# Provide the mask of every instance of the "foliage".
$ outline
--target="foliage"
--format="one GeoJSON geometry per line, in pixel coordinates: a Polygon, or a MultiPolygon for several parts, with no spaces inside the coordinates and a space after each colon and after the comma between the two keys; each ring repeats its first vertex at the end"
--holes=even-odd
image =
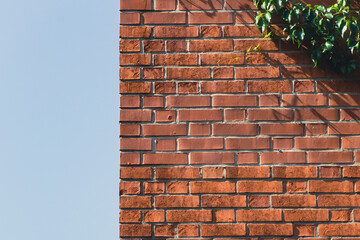
{"type": "Polygon", "coordinates": [[[289,0],[254,0],[255,6],[260,10],[255,19],[255,23],[262,33],[270,29],[273,24],[271,21],[277,15],[284,21],[283,30],[287,35],[286,39],[298,45],[298,47],[303,47],[311,52],[311,56],[315,68],[319,62],[324,60],[330,62],[334,68],[339,70],[344,74],[349,74],[356,69],[358,62],[356,60],[360,51],[360,37],[359,33],[360,25],[360,12],[350,10],[350,2],[347,0],[337,0],[337,3],[327,8],[321,5],[313,5],[309,4],[305,5],[298,3],[291,4],[289,0]]]}

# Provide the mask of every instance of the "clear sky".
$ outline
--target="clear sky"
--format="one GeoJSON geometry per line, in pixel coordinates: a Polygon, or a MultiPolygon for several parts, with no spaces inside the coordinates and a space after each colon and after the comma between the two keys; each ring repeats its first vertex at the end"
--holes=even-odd
{"type": "Polygon", "coordinates": [[[118,239],[118,178],[119,172],[118,131],[118,1],[83,0],[4,0],[0,4],[0,194],[0,239],[9,240],[101,240],[118,239]]]}

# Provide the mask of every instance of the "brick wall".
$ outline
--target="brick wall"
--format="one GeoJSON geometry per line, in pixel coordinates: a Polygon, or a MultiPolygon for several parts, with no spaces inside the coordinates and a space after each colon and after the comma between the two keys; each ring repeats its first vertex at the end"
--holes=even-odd
{"type": "Polygon", "coordinates": [[[253,22],[255,11],[251,0],[120,0],[120,53],[120,128],[121,138],[120,177],[120,238],[184,238],[219,239],[239,237],[245,239],[337,239],[341,237],[352,236],[346,239],[360,239],[360,153],[360,125],[358,121],[360,114],[359,75],[354,74],[354,79],[344,79],[326,67],[313,69],[309,54],[303,52],[279,39],[273,40],[263,39],[253,22]],[[246,51],[259,45],[260,51],[246,51]]]}

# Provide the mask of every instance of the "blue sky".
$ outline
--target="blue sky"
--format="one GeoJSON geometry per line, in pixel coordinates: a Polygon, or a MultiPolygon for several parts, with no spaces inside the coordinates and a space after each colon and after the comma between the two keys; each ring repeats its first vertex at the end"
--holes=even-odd
{"type": "Polygon", "coordinates": [[[0,190],[0,239],[13,240],[67,240],[118,239],[118,134],[118,1],[82,0],[35,0],[31,1],[19,0],[1,1],[0,8],[0,190]]]}

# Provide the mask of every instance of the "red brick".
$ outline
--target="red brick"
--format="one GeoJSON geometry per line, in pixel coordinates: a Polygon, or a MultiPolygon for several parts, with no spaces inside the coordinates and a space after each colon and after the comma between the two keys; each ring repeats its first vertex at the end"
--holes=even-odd
{"type": "Polygon", "coordinates": [[[230,164],[234,163],[234,153],[228,152],[191,152],[190,155],[190,164],[230,164]]]}
{"type": "Polygon", "coordinates": [[[188,193],[188,182],[180,182],[176,181],[178,182],[167,182],[167,193],[178,194],[184,194],[188,193]]]}
{"type": "Polygon", "coordinates": [[[321,192],[325,192],[330,193],[334,192],[341,193],[345,193],[343,192],[349,193],[353,192],[353,183],[349,181],[309,181],[309,192],[314,192],[316,193],[321,192]]]}
{"type": "Polygon", "coordinates": [[[213,124],[213,134],[214,136],[225,135],[229,136],[234,135],[243,135],[241,136],[250,135],[256,135],[257,133],[257,124],[245,123],[242,123],[238,124],[213,124]]]}
{"type": "Polygon", "coordinates": [[[230,237],[237,236],[245,236],[246,232],[245,224],[202,224],[201,227],[201,235],[206,237],[207,236],[232,236],[230,237]]]}
{"type": "Polygon", "coordinates": [[[168,12],[164,13],[160,12],[146,12],[142,14],[144,20],[144,24],[185,24],[186,20],[186,13],[174,12],[168,12]]]}
{"type": "Polygon", "coordinates": [[[151,208],[151,197],[149,196],[122,196],[120,199],[120,208],[151,208]]]}
{"type": "Polygon", "coordinates": [[[204,181],[200,182],[190,182],[190,193],[235,193],[235,182],[226,181],[220,182],[207,182],[204,181]]]}
{"type": "Polygon", "coordinates": [[[210,97],[208,96],[167,96],[166,99],[166,106],[169,107],[205,107],[210,106],[210,97]]]}
{"type": "Polygon", "coordinates": [[[211,0],[205,1],[187,0],[179,0],[179,10],[188,10],[186,11],[193,10],[217,10],[222,9],[222,0],[211,0]]]}
{"type": "Polygon", "coordinates": [[[121,82],[120,85],[120,93],[150,93],[151,91],[151,83],[147,82],[121,82]]]}
{"type": "Polygon", "coordinates": [[[308,123],[310,124],[306,124],[306,135],[321,135],[326,134],[327,130],[327,125],[323,123],[308,123]]]}
{"type": "Polygon", "coordinates": [[[166,46],[167,53],[168,52],[185,52],[187,49],[187,42],[184,40],[170,40],[172,41],[167,41],[166,46]]]}
{"type": "Polygon", "coordinates": [[[359,105],[360,99],[360,95],[346,94],[333,94],[329,95],[329,105],[332,106],[349,106],[358,107],[359,105]]]}
{"type": "Polygon", "coordinates": [[[232,107],[251,106],[256,106],[257,104],[257,100],[256,96],[251,95],[245,95],[241,96],[235,95],[214,95],[213,98],[213,106],[216,107],[232,107]]]}
{"type": "Polygon", "coordinates": [[[248,112],[248,120],[253,121],[291,121],[292,119],[292,110],[288,109],[249,109],[248,112]]]}
{"type": "MultiPolygon", "coordinates": [[[[329,126],[329,134],[338,134],[347,135],[360,134],[360,123],[356,122],[357,123],[342,123],[336,122],[338,123],[330,123],[329,126]]],[[[355,140],[356,138],[351,139],[351,138],[348,139],[355,140]]]]}
{"type": "Polygon", "coordinates": [[[317,151],[313,151],[308,153],[308,163],[346,163],[353,162],[352,156],[352,152],[348,151],[333,151],[327,152],[317,151]]]}
{"type": "Polygon", "coordinates": [[[351,210],[331,210],[331,221],[351,221],[351,210]]]}
{"type": "Polygon", "coordinates": [[[260,124],[260,134],[263,135],[303,135],[304,130],[304,126],[303,124],[289,123],[275,123],[273,124],[260,124]]]}
{"type": "Polygon", "coordinates": [[[295,79],[302,78],[322,78],[326,76],[325,71],[319,68],[307,67],[283,67],[282,70],[282,78],[297,78],[295,79]]]}
{"type": "Polygon", "coordinates": [[[163,79],[164,74],[164,70],[161,68],[143,68],[143,79],[163,79]]]}
{"type": "Polygon", "coordinates": [[[213,70],[213,79],[234,79],[234,69],[231,67],[214,67],[213,70]]]}
{"type": "Polygon", "coordinates": [[[305,163],[306,159],[305,158],[305,153],[303,152],[263,152],[261,153],[260,154],[260,160],[261,164],[265,164],[282,163],[305,163]]]}
{"type": "Polygon", "coordinates": [[[211,210],[168,210],[167,213],[167,221],[170,222],[177,222],[181,223],[188,222],[211,222],[212,220],[212,214],[211,210]]]}
{"type": "Polygon", "coordinates": [[[187,154],[185,153],[145,153],[143,157],[143,164],[187,164],[187,154]]]}
{"type": "Polygon", "coordinates": [[[120,15],[120,24],[140,24],[140,13],[135,13],[121,12],[120,15]]]}
{"type": "Polygon", "coordinates": [[[354,211],[353,209],[354,221],[360,221],[360,210],[359,209],[355,209],[354,211]]]}
{"type": "MultiPolygon", "coordinates": [[[[189,48],[190,52],[211,52],[226,51],[228,52],[233,51],[233,41],[228,39],[223,39],[221,40],[190,40],[189,43],[189,48]]],[[[239,54],[238,54],[234,56],[239,56],[239,54]]]]}
{"type": "Polygon", "coordinates": [[[152,32],[152,28],[150,27],[138,26],[134,27],[126,26],[121,26],[120,29],[120,37],[123,38],[150,38],[152,32]]]}
{"type": "Polygon", "coordinates": [[[120,224],[120,237],[151,237],[151,225],[144,225],[146,224],[140,225],[135,225],[125,224],[127,225],[122,224],[121,226],[120,224]]]}
{"type": "Polygon", "coordinates": [[[357,81],[350,80],[320,80],[318,81],[317,82],[317,91],[320,92],[328,92],[332,93],[343,92],[359,92],[360,90],[360,89],[359,85],[357,81]]]}
{"type": "Polygon", "coordinates": [[[225,141],[225,148],[227,149],[246,150],[265,149],[269,149],[270,147],[270,139],[268,138],[257,137],[251,138],[247,138],[243,137],[245,138],[226,138],[225,141]]]}
{"type": "Polygon", "coordinates": [[[164,98],[161,96],[144,96],[143,99],[143,107],[146,108],[152,108],[163,107],[164,105],[164,98]]]}
{"type": "Polygon", "coordinates": [[[190,135],[201,136],[209,136],[210,134],[210,124],[190,124],[189,127],[190,135]]]}
{"type": "Polygon", "coordinates": [[[261,107],[264,106],[279,106],[280,104],[280,102],[279,95],[260,95],[259,98],[259,104],[261,107]]]}
{"type": "Polygon", "coordinates": [[[246,11],[247,12],[242,12],[238,11],[240,12],[234,12],[236,13],[235,17],[236,21],[237,24],[241,23],[239,24],[250,23],[254,23],[256,15],[256,12],[252,12],[246,11]]]}
{"type": "Polygon", "coordinates": [[[245,120],[245,110],[243,109],[225,109],[225,114],[224,112],[225,120],[226,121],[241,121],[245,120]]]}
{"type": "Polygon", "coordinates": [[[285,207],[301,208],[306,207],[316,207],[316,196],[312,195],[291,195],[283,196],[285,195],[281,196],[272,196],[272,207],[276,207],[274,208],[280,207],[282,208],[285,207]]]}
{"type": "Polygon", "coordinates": [[[155,201],[155,207],[158,208],[192,208],[199,207],[199,197],[197,196],[156,196],[154,197],[155,201]]]}
{"type": "Polygon", "coordinates": [[[211,109],[209,110],[179,110],[179,117],[178,117],[180,122],[183,121],[222,121],[223,117],[222,116],[222,110],[218,109],[211,109]]]}
{"type": "Polygon", "coordinates": [[[121,181],[120,184],[120,195],[129,194],[140,194],[140,182],[127,182],[121,181]]]}
{"type": "Polygon", "coordinates": [[[183,225],[178,225],[178,235],[181,237],[191,237],[198,236],[199,234],[199,226],[196,224],[181,224],[183,225]]]}
{"type": "Polygon", "coordinates": [[[195,54],[170,54],[172,55],[166,54],[168,55],[154,55],[154,64],[157,65],[197,65],[197,55],[195,54]]]}
{"type": "Polygon", "coordinates": [[[342,236],[340,237],[347,236],[359,236],[360,234],[360,224],[358,223],[343,223],[341,224],[319,224],[318,226],[319,236],[342,236]]]}
{"type": "Polygon", "coordinates": [[[287,94],[283,95],[283,106],[326,106],[327,104],[327,97],[326,95],[316,94],[308,94],[294,95],[287,94]]]}
{"type": "Polygon", "coordinates": [[[237,219],[238,222],[272,222],[281,221],[282,219],[281,210],[267,209],[253,209],[249,210],[238,210],[236,211],[237,219]]]}
{"type": "Polygon", "coordinates": [[[210,68],[167,68],[167,79],[184,79],[188,80],[193,79],[210,79],[210,68]]]}
{"type": "Polygon", "coordinates": [[[219,207],[224,208],[231,208],[246,207],[246,196],[242,195],[202,195],[201,199],[202,207],[219,208],[219,207]]]}
{"type": "Polygon", "coordinates": [[[120,150],[142,150],[146,151],[148,150],[152,150],[152,143],[151,139],[130,138],[129,138],[124,138],[120,139],[120,150]]]}
{"type": "Polygon", "coordinates": [[[269,53],[270,63],[272,65],[278,65],[297,64],[312,64],[312,61],[309,54],[305,53],[295,52],[297,53],[269,53]]]}
{"type": "Polygon", "coordinates": [[[198,93],[198,85],[200,85],[196,82],[179,82],[178,85],[178,93],[183,94],[194,93],[198,93]]]}
{"type": "Polygon", "coordinates": [[[255,39],[247,40],[249,39],[244,40],[242,39],[240,40],[234,40],[235,47],[235,51],[240,51],[245,52],[249,49],[252,49],[256,47],[257,46],[263,51],[274,51],[279,50],[279,45],[278,41],[271,40],[267,40],[261,39],[262,40],[255,39]]]}
{"type": "Polygon", "coordinates": [[[176,121],[176,111],[174,110],[158,110],[160,111],[155,111],[155,122],[169,122],[176,121]]]}
{"type": "Polygon", "coordinates": [[[339,139],[338,137],[296,137],[295,140],[295,148],[298,149],[326,149],[339,148],[340,144],[339,139]]]}
{"type": "Polygon", "coordinates": [[[140,79],[140,68],[120,68],[120,79],[125,80],[140,79]]]}
{"type": "Polygon", "coordinates": [[[240,193],[279,193],[283,192],[282,187],[282,182],[280,181],[238,181],[237,184],[237,192],[240,193]]]}
{"type": "Polygon", "coordinates": [[[252,26],[246,25],[248,26],[224,26],[223,30],[224,32],[224,37],[235,37],[240,38],[244,37],[248,38],[253,37],[260,37],[262,36],[260,32],[256,26],[252,26]]]}
{"type": "Polygon", "coordinates": [[[120,40],[120,52],[140,52],[140,40],[120,40]]]}
{"type": "Polygon", "coordinates": [[[173,82],[156,82],[155,85],[155,93],[158,94],[162,94],[175,93],[175,83],[173,82]]]}
{"type": "Polygon", "coordinates": [[[214,212],[215,222],[235,222],[235,215],[234,210],[215,210],[214,212]]]}
{"type": "Polygon", "coordinates": [[[120,127],[120,136],[139,136],[140,134],[140,125],[138,124],[122,124],[120,127]]]}
{"type": "Polygon", "coordinates": [[[154,182],[145,182],[144,185],[144,194],[159,194],[164,193],[165,185],[164,183],[154,182]]]}
{"type": "Polygon", "coordinates": [[[214,81],[210,82],[201,82],[201,92],[204,93],[235,93],[244,92],[244,82],[242,81],[214,81]]]}
{"type": "Polygon", "coordinates": [[[360,178],[360,166],[344,166],[343,169],[343,176],[347,178],[360,178]]]}
{"type": "Polygon", "coordinates": [[[348,207],[346,208],[353,207],[360,207],[360,195],[319,195],[318,198],[318,206],[321,207],[348,207]]]}
{"type": "Polygon", "coordinates": [[[134,96],[122,95],[124,96],[120,96],[120,107],[123,108],[136,108],[140,107],[140,97],[138,96],[134,96]]]}
{"type": "Polygon", "coordinates": [[[221,138],[204,138],[198,139],[186,138],[182,138],[178,140],[179,148],[179,150],[197,150],[212,149],[210,150],[219,149],[223,149],[223,139],[221,138]]]}
{"type": "Polygon", "coordinates": [[[127,210],[124,210],[120,211],[120,223],[139,223],[141,219],[141,212],[139,211],[127,210]]]}
{"type": "Polygon", "coordinates": [[[355,120],[360,119],[360,109],[340,109],[340,120],[355,120]]]}
{"type": "Polygon", "coordinates": [[[252,208],[261,207],[269,207],[269,196],[261,195],[249,195],[249,201],[248,206],[252,208]]]}
{"type": "Polygon", "coordinates": [[[155,139],[156,147],[156,151],[176,151],[176,140],[174,139],[157,139],[156,141],[155,139]]]}
{"type": "Polygon", "coordinates": [[[265,93],[274,93],[291,92],[291,82],[287,81],[248,81],[248,92],[265,93]]]}
{"type": "Polygon", "coordinates": [[[249,167],[226,167],[226,178],[269,178],[270,176],[270,168],[268,167],[259,166],[255,167],[249,167]]]}
{"type": "MultiPolygon", "coordinates": [[[[144,41],[143,42],[144,52],[163,52],[164,50],[164,41],[154,40],[146,40],[144,41]]],[[[156,63],[155,65],[157,65],[156,63]]]]}
{"type": "Polygon", "coordinates": [[[147,179],[151,178],[151,169],[147,167],[122,167],[120,170],[120,178],[123,179],[147,179]]]}
{"type": "Polygon", "coordinates": [[[204,38],[214,38],[221,37],[221,27],[219,26],[201,26],[201,37],[204,38]]]}
{"type": "Polygon", "coordinates": [[[307,186],[306,182],[296,181],[290,181],[285,183],[286,191],[288,193],[306,193],[306,186],[307,186]]]}
{"type": "Polygon", "coordinates": [[[267,54],[263,53],[252,53],[250,52],[246,54],[246,63],[249,65],[266,65],[267,63],[267,54]]]}
{"type": "Polygon", "coordinates": [[[142,110],[138,109],[134,110],[126,109],[127,110],[123,109],[121,110],[120,111],[120,121],[130,121],[143,122],[147,122],[151,121],[152,110],[142,110]]]}
{"type": "Polygon", "coordinates": [[[151,56],[148,54],[122,54],[120,57],[120,65],[151,65],[151,56]]]}
{"type": "Polygon", "coordinates": [[[237,68],[236,71],[236,79],[250,79],[269,78],[277,78],[280,76],[279,69],[278,67],[269,67],[265,66],[267,67],[251,67],[237,68]]]}
{"type": "Polygon", "coordinates": [[[339,119],[339,111],[336,109],[295,109],[295,113],[294,118],[296,121],[318,120],[320,121],[337,120],[339,119]]]}
{"type": "Polygon", "coordinates": [[[276,166],[274,167],[273,168],[273,178],[317,178],[317,168],[312,166],[304,166],[288,167],[280,167],[276,166]]]}
{"type": "Polygon", "coordinates": [[[174,225],[155,225],[154,232],[155,236],[162,237],[171,237],[175,236],[175,231],[176,229],[174,225]]]}
{"type": "Polygon", "coordinates": [[[122,152],[121,154],[120,152],[120,165],[136,165],[140,164],[140,154],[138,153],[126,153],[122,152]]]}
{"type": "Polygon", "coordinates": [[[196,179],[200,178],[200,169],[196,167],[159,167],[155,169],[155,178],[158,179],[196,179]]]}
{"type": "Polygon", "coordinates": [[[249,0],[225,0],[225,8],[228,9],[239,10],[256,9],[255,4],[254,6],[253,1],[249,0]]]}
{"type": "Polygon", "coordinates": [[[165,211],[163,210],[150,210],[148,211],[144,211],[144,222],[164,222],[165,220],[165,211]]]}
{"type": "Polygon", "coordinates": [[[301,81],[294,81],[294,91],[297,92],[305,92],[303,93],[310,92],[314,92],[314,82],[316,81],[310,80],[303,80],[305,81],[299,80],[301,81]]]}
{"type": "Polygon", "coordinates": [[[223,178],[223,168],[221,167],[203,167],[202,170],[202,178],[205,179],[219,179],[223,178]]]}
{"type": "Polygon", "coordinates": [[[157,38],[195,38],[199,36],[198,32],[198,28],[195,26],[185,27],[165,26],[157,26],[159,27],[154,27],[154,37],[157,38]]]}
{"type": "Polygon", "coordinates": [[[292,149],[293,147],[293,139],[291,138],[273,138],[273,149],[292,149]]]}
{"type": "Polygon", "coordinates": [[[292,236],[293,234],[293,225],[291,224],[248,224],[249,236],[292,236]]]}
{"type": "Polygon", "coordinates": [[[237,164],[254,164],[258,163],[258,154],[255,152],[241,152],[237,154],[237,164]]]}
{"type": "Polygon", "coordinates": [[[315,236],[316,232],[316,226],[314,225],[295,225],[294,232],[295,235],[298,236],[315,236]]]}
{"type": "Polygon", "coordinates": [[[143,135],[146,136],[176,136],[187,135],[187,126],[184,124],[153,124],[149,125],[143,125],[143,135]]]}
{"type": "MultiPolygon", "coordinates": [[[[203,12],[189,12],[188,16],[189,18],[189,24],[222,24],[233,23],[233,14],[229,12],[213,12],[210,14],[203,12]]],[[[199,2],[198,0],[197,3],[199,2]]]]}
{"type": "Polygon", "coordinates": [[[155,10],[168,10],[172,11],[176,9],[176,1],[174,0],[156,0],[155,3],[155,10]]]}
{"type": "Polygon", "coordinates": [[[329,214],[328,210],[322,209],[318,209],[306,210],[300,209],[302,210],[283,210],[284,212],[284,220],[287,222],[310,222],[325,221],[329,221],[329,214]]]}
{"type": "Polygon", "coordinates": [[[120,0],[120,10],[151,10],[152,8],[151,0],[120,0]]]}
{"type": "Polygon", "coordinates": [[[340,178],[341,176],[341,168],[336,166],[321,166],[320,169],[320,177],[323,178],[340,178]]]}
{"type": "Polygon", "coordinates": [[[211,65],[222,66],[231,65],[229,66],[238,65],[243,65],[244,63],[244,54],[242,53],[219,53],[213,54],[215,53],[212,53],[208,54],[200,54],[200,61],[201,65],[211,65]]]}

